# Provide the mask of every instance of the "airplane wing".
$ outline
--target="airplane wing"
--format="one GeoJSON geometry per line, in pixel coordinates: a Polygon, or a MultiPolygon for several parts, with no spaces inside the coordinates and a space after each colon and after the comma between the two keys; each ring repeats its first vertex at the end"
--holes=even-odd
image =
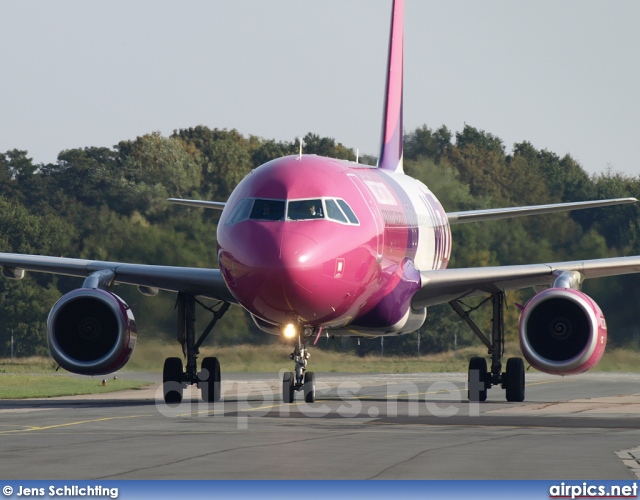
{"type": "Polygon", "coordinates": [[[173,198],[169,198],[166,200],[174,204],[181,205],[196,207],[212,209],[218,210],[222,211],[227,204],[225,202],[221,202],[198,200],[185,199],[173,198]]]}
{"type": "Polygon", "coordinates": [[[447,213],[448,222],[452,225],[456,224],[517,217],[584,209],[611,206],[623,204],[635,203],[639,200],[631,198],[623,198],[604,200],[589,201],[527,206],[492,209],[485,209],[468,211],[454,212],[447,213]]]}
{"type": "Polygon", "coordinates": [[[416,292],[412,300],[412,307],[417,308],[448,302],[452,300],[504,290],[522,289],[539,285],[551,285],[561,271],[576,271],[582,274],[584,278],[593,278],[640,273],[640,256],[614,258],[525,265],[451,269],[421,271],[421,289],[416,292]]]}
{"type": "Polygon", "coordinates": [[[187,293],[221,300],[232,303],[236,303],[223,280],[219,269],[209,269],[135,264],[32,255],[0,253],[0,266],[5,277],[12,278],[20,278],[24,275],[24,271],[33,271],[85,278],[96,271],[109,270],[115,274],[115,283],[127,284],[170,291],[187,293]]]}

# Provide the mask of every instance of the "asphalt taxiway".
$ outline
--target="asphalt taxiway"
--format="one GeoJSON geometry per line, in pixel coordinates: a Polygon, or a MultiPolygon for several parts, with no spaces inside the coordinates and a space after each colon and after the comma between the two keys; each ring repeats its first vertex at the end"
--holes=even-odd
{"type": "Polygon", "coordinates": [[[223,401],[212,405],[199,401],[196,391],[188,390],[182,404],[170,408],[163,403],[159,386],[160,374],[123,374],[119,377],[145,378],[152,382],[151,388],[104,395],[0,402],[0,479],[461,479],[637,479],[640,470],[640,374],[588,374],[565,378],[528,373],[525,403],[506,403],[503,390],[492,388],[485,403],[468,403],[465,390],[466,374],[317,374],[317,402],[307,405],[299,392],[293,404],[281,404],[279,374],[223,374],[223,401]]]}

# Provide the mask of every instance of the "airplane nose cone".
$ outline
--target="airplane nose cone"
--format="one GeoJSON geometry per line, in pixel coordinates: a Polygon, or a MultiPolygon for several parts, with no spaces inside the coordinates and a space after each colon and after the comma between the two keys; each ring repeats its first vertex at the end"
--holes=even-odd
{"type": "Polygon", "coordinates": [[[281,232],[280,250],[277,263],[273,266],[287,272],[310,269],[322,267],[322,251],[320,246],[317,242],[307,235],[296,232],[281,232]]]}
{"type": "Polygon", "coordinates": [[[229,272],[233,279],[229,283],[232,292],[239,302],[251,312],[267,320],[279,323],[289,322],[294,318],[307,322],[313,321],[331,311],[331,307],[324,304],[323,295],[321,291],[323,284],[323,254],[321,246],[310,236],[297,231],[284,231],[272,234],[268,238],[261,238],[250,244],[252,248],[244,255],[251,255],[250,260],[234,266],[236,271],[229,272]]]}

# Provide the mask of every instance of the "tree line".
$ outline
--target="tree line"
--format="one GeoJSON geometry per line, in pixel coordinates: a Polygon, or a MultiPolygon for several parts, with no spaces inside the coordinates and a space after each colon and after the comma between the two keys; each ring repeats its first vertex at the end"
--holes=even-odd
{"type": "MultiPolygon", "coordinates": [[[[278,141],[243,135],[237,131],[197,127],[177,130],[167,138],[156,132],[119,143],[112,148],[88,147],[61,151],[55,163],[34,164],[27,151],[13,149],[0,154],[0,251],[155,264],[206,267],[216,266],[216,232],[218,212],[166,204],[167,197],[176,197],[225,201],[235,186],[251,170],[272,159],[299,152],[299,141],[278,141]]],[[[537,149],[528,142],[516,143],[508,154],[501,138],[468,125],[455,134],[443,126],[434,130],[425,125],[405,134],[405,173],[422,180],[438,197],[447,211],[564,202],[640,195],[640,179],[609,171],[590,176],[572,156],[537,149]]],[[[517,264],[640,254],[639,208],[635,205],[624,206],[454,226],[451,267],[517,264]]],[[[81,285],[80,279],[29,272],[22,281],[0,279],[0,356],[9,356],[11,331],[14,335],[16,356],[46,354],[46,318],[52,304],[63,294],[81,285]]],[[[640,291],[640,278],[631,276],[586,281],[583,289],[601,305],[609,324],[611,342],[620,345],[636,344],[640,341],[637,307],[640,291]]],[[[121,286],[116,291],[133,307],[141,337],[174,338],[173,294],[163,293],[154,298],[142,297],[134,287],[121,286]]],[[[420,330],[420,352],[437,352],[476,342],[472,335],[447,305],[430,308],[426,324],[420,330]]],[[[213,341],[221,344],[258,343],[277,341],[259,331],[241,308],[232,308],[217,327],[213,341]]],[[[304,152],[355,161],[356,151],[330,138],[308,133],[304,138],[304,152]]],[[[416,334],[385,340],[384,351],[389,354],[417,354],[416,334]]],[[[323,348],[377,353],[380,342],[363,341],[359,345],[349,339],[321,342],[323,348]]],[[[514,337],[518,311],[514,306],[507,309],[509,335],[514,337]]],[[[509,303],[526,301],[530,291],[508,294],[509,303]]],[[[359,161],[375,165],[375,157],[365,156],[359,161]]],[[[480,321],[488,324],[489,318],[480,314],[480,321]]]]}

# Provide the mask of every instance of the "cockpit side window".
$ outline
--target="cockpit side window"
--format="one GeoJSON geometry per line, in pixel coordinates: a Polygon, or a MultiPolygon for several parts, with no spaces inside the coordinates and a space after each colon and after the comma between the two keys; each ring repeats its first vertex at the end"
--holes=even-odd
{"type": "Polygon", "coordinates": [[[345,201],[341,199],[336,199],[337,203],[338,203],[349,220],[350,223],[355,224],[359,224],[359,221],[350,207],[345,201]]]}
{"type": "Polygon", "coordinates": [[[285,206],[285,201],[281,200],[255,199],[250,215],[250,219],[261,220],[266,220],[277,221],[284,220],[285,206]]]}
{"type": "Polygon", "coordinates": [[[288,206],[287,219],[292,220],[323,219],[324,217],[322,199],[312,199],[310,200],[289,201],[288,206]]]}
{"type": "Polygon", "coordinates": [[[333,199],[326,199],[325,202],[327,210],[327,215],[329,219],[336,220],[340,222],[347,223],[347,219],[333,199]]]}
{"type": "Polygon", "coordinates": [[[252,199],[243,199],[236,205],[228,219],[227,224],[234,224],[242,221],[248,219],[252,209],[254,200],[252,199]]]}

